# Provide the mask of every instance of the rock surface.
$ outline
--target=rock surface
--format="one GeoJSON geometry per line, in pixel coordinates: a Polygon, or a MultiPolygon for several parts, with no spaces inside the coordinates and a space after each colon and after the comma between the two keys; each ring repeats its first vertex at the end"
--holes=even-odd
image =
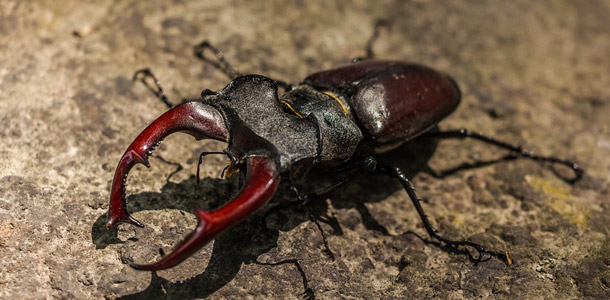
{"type": "MultiPolygon", "coordinates": [[[[0,299],[60,299],[115,298],[123,299],[260,298],[290,299],[310,295],[320,298],[413,299],[443,298],[536,299],[610,298],[610,22],[609,1],[476,1],[439,4],[425,1],[289,1],[100,1],[88,4],[81,1],[2,1],[0,9],[0,299]],[[295,83],[311,72],[347,63],[360,54],[377,18],[388,19],[392,30],[382,32],[374,48],[379,58],[406,60],[428,65],[452,75],[461,87],[464,98],[458,110],[440,124],[441,129],[465,127],[524,145],[537,152],[576,160],[587,170],[583,180],[571,185],[563,180],[568,171],[525,160],[499,160],[506,152],[472,141],[446,141],[401,147],[390,159],[407,168],[429,215],[443,235],[477,241],[498,252],[510,249],[515,263],[511,267],[494,258],[475,265],[465,254],[427,243],[427,237],[405,192],[388,178],[364,178],[334,198],[310,207],[321,219],[336,260],[325,257],[319,232],[301,209],[285,209],[270,216],[271,237],[264,234],[258,225],[262,213],[256,214],[175,268],[154,274],[132,270],[128,262],[152,262],[171,250],[196,224],[190,208],[219,206],[235,193],[238,182],[221,180],[217,173],[228,163],[220,157],[206,158],[201,185],[193,179],[199,152],[223,147],[180,135],[169,137],[155,154],[183,167],[173,175],[176,165],[152,158],[152,169],[136,167],[129,178],[128,200],[136,218],[146,223],[145,229],[121,225],[118,230],[105,231],[104,223],[113,171],[123,151],[144,126],[167,108],[140,84],[133,84],[130,77],[138,68],[149,67],[158,75],[171,99],[196,98],[203,88],[220,89],[229,81],[222,73],[192,56],[192,45],[205,39],[214,43],[241,72],[262,74],[295,83]]],[[[293,197],[288,188],[282,188],[269,206],[293,197]]]]}

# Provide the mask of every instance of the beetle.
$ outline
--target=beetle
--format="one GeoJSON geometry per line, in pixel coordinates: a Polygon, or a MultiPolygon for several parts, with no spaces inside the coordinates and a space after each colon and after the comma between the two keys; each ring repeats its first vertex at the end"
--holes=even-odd
{"type": "Polygon", "coordinates": [[[574,162],[549,156],[540,156],[514,145],[466,129],[443,131],[436,130],[438,123],[452,113],[461,101],[461,93],[457,84],[451,77],[425,66],[398,61],[374,60],[371,47],[379,26],[376,26],[374,35],[367,45],[367,55],[349,65],[308,75],[299,85],[292,85],[260,75],[240,75],[218,50],[206,41],[195,47],[195,55],[202,59],[204,48],[214,51],[220,63],[216,65],[234,79],[220,91],[203,90],[200,100],[187,102],[174,107],[164,94],[160,85],[150,70],[140,70],[134,76],[134,80],[140,74],[153,78],[157,87],[155,94],[171,108],[145,128],[129,146],[118,163],[111,188],[107,229],[121,222],[143,227],[126,209],[125,184],[128,173],[135,164],[141,163],[149,167],[148,158],[165,137],[176,132],[184,132],[198,139],[212,139],[228,143],[223,153],[230,161],[225,173],[229,177],[238,172],[244,175],[245,183],[237,196],[227,204],[213,211],[195,210],[198,223],[195,231],[171,252],[156,263],[146,265],[130,264],[134,268],[140,270],[160,270],[176,266],[220,234],[254,213],[271,199],[283,178],[292,184],[305,178],[311,169],[347,170],[347,177],[323,192],[298,197],[304,204],[312,199],[327,197],[330,192],[364,173],[381,173],[398,180],[406,191],[430,237],[452,247],[472,247],[478,251],[478,260],[486,253],[510,262],[510,254],[492,252],[473,242],[448,239],[438,234],[427,217],[411,183],[400,168],[378,163],[375,157],[378,153],[390,151],[405,142],[421,137],[446,138],[471,138],[508,150],[521,157],[568,166],[575,172],[574,182],[582,176],[583,170],[574,162]],[[287,90],[282,96],[278,96],[278,85],[287,90]]]}

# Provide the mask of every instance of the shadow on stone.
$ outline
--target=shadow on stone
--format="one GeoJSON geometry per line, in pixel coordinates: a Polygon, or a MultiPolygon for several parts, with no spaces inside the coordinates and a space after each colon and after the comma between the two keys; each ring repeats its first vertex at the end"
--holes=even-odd
{"type": "MultiPolygon", "coordinates": [[[[267,221],[272,234],[265,234],[260,223],[263,213],[271,207],[289,199],[294,199],[294,193],[283,183],[269,204],[263,209],[215,239],[211,256],[208,264],[203,273],[182,282],[172,283],[152,272],[152,279],[147,289],[137,293],[121,297],[120,299],[191,299],[209,296],[235,278],[243,263],[257,263],[257,257],[277,247],[278,231],[290,231],[304,222],[310,222],[307,214],[301,209],[287,209],[275,212],[267,221]]],[[[194,176],[178,184],[168,181],[159,193],[146,192],[128,196],[128,209],[133,213],[144,210],[176,209],[190,212],[195,205],[207,210],[220,206],[228,201],[238,192],[238,180],[226,180],[203,178],[199,185],[195,183],[194,176]],[[212,199],[203,204],[200,199],[212,199]]],[[[356,180],[360,187],[349,185],[344,192],[340,192],[330,199],[333,207],[339,209],[356,209],[362,217],[364,227],[388,235],[388,231],[370,213],[365,204],[384,200],[393,193],[402,188],[398,182],[388,177],[369,174],[356,180]],[[357,194],[349,191],[358,188],[357,194]]],[[[436,141],[427,139],[409,142],[395,150],[377,157],[380,163],[388,164],[402,168],[410,179],[418,172],[426,168],[427,162],[436,148],[436,141]]],[[[98,218],[91,228],[91,238],[97,249],[102,249],[111,244],[125,243],[118,238],[116,229],[106,231],[105,226],[106,214],[98,218]]],[[[326,215],[327,201],[319,201],[310,204],[310,211],[323,223],[327,224],[333,228],[332,234],[342,235],[341,225],[334,217],[326,215]]],[[[312,173],[303,185],[303,192],[308,193],[330,185],[342,176],[319,173],[312,173]]],[[[307,276],[295,259],[275,263],[278,264],[294,263],[303,278],[303,296],[314,295],[308,285],[307,276]]]]}

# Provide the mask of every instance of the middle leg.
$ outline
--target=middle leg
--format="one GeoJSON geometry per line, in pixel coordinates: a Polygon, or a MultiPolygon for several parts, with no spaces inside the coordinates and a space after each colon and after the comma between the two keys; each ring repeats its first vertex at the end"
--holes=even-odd
{"type": "Polygon", "coordinates": [[[510,264],[510,261],[507,254],[494,252],[487,250],[482,246],[476,243],[462,240],[458,241],[446,238],[438,234],[438,231],[433,227],[421,205],[421,199],[416,194],[414,188],[404,173],[400,168],[383,165],[378,165],[376,171],[398,180],[406,191],[423,223],[424,227],[431,238],[435,239],[449,246],[456,248],[461,246],[464,247],[468,246],[474,248],[478,253],[478,257],[471,257],[477,261],[481,261],[485,253],[491,256],[496,257],[510,264]]]}
{"type": "Polygon", "coordinates": [[[261,226],[264,232],[268,234],[271,233],[267,225],[267,219],[271,213],[283,209],[296,206],[301,206],[305,211],[310,219],[318,228],[321,234],[325,248],[325,253],[333,260],[334,256],[328,244],[327,237],[320,223],[308,207],[309,204],[315,201],[327,199],[339,190],[347,185],[363,174],[373,171],[376,167],[377,161],[372,157],[366,157],[354,163],[354,165],[346,167],[344,170],[349,170],[351,173],[336,183],[320,191],[301,196],[296,188],[292,187],[297,197],[297,200],[279,204],[271,208],[265,212],[261,221],[261,226]]]}

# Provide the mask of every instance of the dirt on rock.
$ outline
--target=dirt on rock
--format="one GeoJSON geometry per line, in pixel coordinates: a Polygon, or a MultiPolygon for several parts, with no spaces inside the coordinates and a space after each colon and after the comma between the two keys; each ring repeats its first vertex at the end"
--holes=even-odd
{"type": "MultiPolygon", "coordinates": [[[[293,299],[305,297],[324,299],[609,299],[610,295],[610,25],[609,1],[485,1],[453,2],[401,1],[127,1],[1,1],[0,11],[0,299],[243,299],[293,299]],[[212,42],[241,73],[256,73],[298,84],[309,73],[349,63],[352,58],[364,55],[364,47],[377,19],[387,19],[391,29],[382,31],[374,47],[377,58],[418,62],[451,75],[458,82],[464,98],[456,111],[438,125],[441,129],[466,128],[525,146],[538,153],[576,160],[587,172],[576,184],[566,180],[570,170],[523,159],[504,158],[509,153],[472,140],[449,140],[408,143],[384,158],[406,170],[435,226],[447,237],[476,241],[497,252],[511,251],[512,266],[494,258],[476,264],[466,253],[430,242],[405,191],[389,178],[372,176],[360,179],[337,196],[309,207],[320,219],[335,259],[326,256],[319,231],[301,208],[287,208],[269,216],[270,236],[259,225],[264,209],[215,240],[179,266],[155,273],[136,271],[128,263],[156,261],[180,241],[196,226],[191,207],[216,208],[237,193],[238,181],[221,179],[219,173],[227,163],[222,157],[207,157],[202,168],[202,183],[194,182],[199,152],[223,149],[221,144],[179,135],[169,136],[151,159],[152,168],[135,167],[128,179],[128,206],[147,227],[137,228],[124,225],[109,231],[104,228],[112,176],[122,153],[140,131],[167,108],[141,84],[130,81],[134,71],[146,67],[155,71],[171,100],[196,99],[203,89],[219,90],[230,81],[224,73],[192,56],[192,46],[204,40],[212,42]]],[[[283,185],[267,208],[295,197],[288,187],[283,185]]],[[[328,182],[323,179],[307,183],[312,190],[328,182]]]]}

